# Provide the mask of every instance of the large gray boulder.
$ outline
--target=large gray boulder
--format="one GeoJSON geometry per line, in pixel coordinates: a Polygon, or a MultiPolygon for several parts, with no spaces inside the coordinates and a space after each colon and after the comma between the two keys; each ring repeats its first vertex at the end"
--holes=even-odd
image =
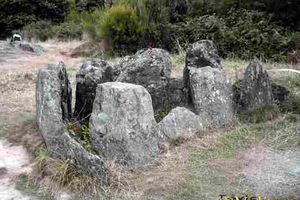
{"type": "Polygon", "coordinates": [[[191,68],[189,78],[190,82],[189,82],[191,93],[191,97],[192,101],[196,114],[200,115],[203,120],[208,124],[216,125],[217,126],[221,126],[226,124],[231,123],[234,117],[233,100],[233,95],[231,86],[229,81],[226,77],[223,71],[219,69],[210,67],[205,67],[201,68],[191,68]]]}
{"type": "Polygon", "coordinates": [[[237,106],[237,112],[246,112],[258,108],[274,104],[274,100],[272,92],[272,85],[268,74],[263,68],[261,64],[257,61],[252,61],[247,68],[245,72],[244,77],[239,86],[239,91],[235,95],[237,106]]]}
{"type": "Polygon", "coordinates": [[[209,66],[213,68],[222,69],[221,60],[221,59],[218,54],[217,48],[211,40],[202,40],[192,44],[187,48],[185,62],[184,75],[184,79],[186,87],[189,88],[189,72],[191,68],[201,68],[209,66]]]}
{"type": "Polygon", "coordinates": [[[186,54],[186,58],[185,63],[186,61],[186,67],[200,68],[208,66],[215,68],[222,69],[221,60],[218,54],[217,48],[211,40],[202,40],[197,42],[190,45],[187,50],[186,54]]]}
{"type": "Polygon", "coordinates": [[[159,138],[153,111],[151,97],[145,88],[141,86],[126,83],[114,82],[111,82],[98,85],[96,96],[93,107],[93,112],[90,119],[91,140],[93,145],[100,155],[109,160],[113,160],[120,164],[135,167],[143,166],[149,164],[159,154],[159,146],[158,142],[159,138]]]}
{"type": "Polygon", "coordinates": [[[21,50],[34,53],[39,56],[43,55],[45,52],[44,48],[42,46],[34,44],[21,42],[19,45],[19,47],[21,50]]]}
{"type": "Polygon", "coordinates": [[[122,82],[131,83],[144,86],[150,94],[152,98],[153,103],[153,107],[155,111],[165,108],[168,101],[167,91],[168,81],[171,75],[171,61],[169,53],[164,50],[160,49],[150,49],[146,50],[137,52],[135,56],[131,58],[127,58],[126,60],[121,62],[114,67],[115,72],[118,76],[114,80],[118,82],[122,82]]]}
{"type": "Polygon", "coordinates": [[[111,82],[113,79],[113,68],[105,61],[98,59],[93,59],[86,62],[81,66],[79,71],[77,72],[76,79],[77,86],[76,87],[76,101],[74,114],[77,119],[87,122],[91,113],[92,113],[93,103],[96,95],[96,91],[97,85],[106,82],[111,82]]]}
{"type": "Polygon", "coordinates": [[[185,135],[186,134],[194,134],[198,132],[199,131],[203,130],[205,124],[203,124],[203,120],[198,116],[191,111],[186,108],[182,107],[178,107],[174,109],[159,123],[159,129],[161,133],[165,138],[170,139],[185,135]]]}
{"type": "Polygon", "coordinates": [[[80,145],[75,139],[70,136],[65,123],[69,119],[71,104],[70,97],[71,99],[71,93],[69,87],[69,83],[65,67],[61,62],[59,65],[49,65],[39,71],[36,90],[36,107],[38,128],[44,139],[48,150],[51,156],[56,159],[70,159],[74,166],[97,178],[101,183],[106,184],[108,183],[107,173],[107,169],[103,161],[100,157],[89,152],[80,145]]]}

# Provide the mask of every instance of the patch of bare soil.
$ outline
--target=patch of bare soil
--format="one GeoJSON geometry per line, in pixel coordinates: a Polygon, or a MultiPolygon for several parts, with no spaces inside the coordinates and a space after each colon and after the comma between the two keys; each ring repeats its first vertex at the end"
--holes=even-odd
{"type": "Polygon", "coordinates": [[[243,169],[243,173],[248,181],[252,185],[254,189],[257,194],[264,194],[271,197],[284,197],[293,196],[300,197],[300,151],[298,150],[281,151],[268,149],[264,148],[260,148],[256,149],[250,149],[242,153],[246,164],[243,169]]]}
{"type": "Polygon", "coordinates": [[[238,177],[242,176],[251,187],[251,191],[258,195],[263,195],[269,198],[277,198],[300,197],[300,150],[294,150],[284,151],[274,150],[263,147],[257,147],[249,149],[237,153],[236,156],[230,159],[220,159],[212,161],[210,165],[219,167],[224,171],[229,182],[234,180],[238,177]]]}
{"type": "Polygon", "coordinates": [[[39,43],[47,52],[40,56],[35,55],[31,53],[20,51],[9,46],[6,41],[0,41],[0,94],[0,132],[5,131],[8,140],[0,140],[0,200],[10,199],[25,200],[33,199],[23,195],[14,188],[14,177],[27,170],[30,161],[30,157],[27,151],[32,154],[44,143],[36,128],[35,115],[35,86],[38,70],[47,64],[56,64],[62,61],[66,64],[67,68],[79,68],[83,58],[72,58],[68,56],[66,52],[69,52],[82,42],[60,42],[50,41],[43,43],[39,43]],[[26,149],[20,146],[13,146],[10,142],[17,144],[22,144],[26,149]],[[5,130],[1,127],[6,127],[5,130]]]}
{"type": "Polygon", "coordinates": [[[0,194],[1,200],[9,200],[13,199],[24,200],[28,200],[32,198],[25,196],[15,189],[14,178],[15,177],[20,174],[31,168],[27,168],[29,165],[29,158],[24,148],[20,146],[12,146],[12,144],[4,140],[0,140],[0,167],[1,171],[0,180],[0,194]]]}

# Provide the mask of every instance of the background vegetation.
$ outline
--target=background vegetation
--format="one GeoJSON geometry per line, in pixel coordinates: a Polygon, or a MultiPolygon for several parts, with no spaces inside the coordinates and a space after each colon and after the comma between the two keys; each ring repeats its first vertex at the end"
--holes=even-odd
{"type": "Polygon", "coordinates": [[[245,0],[51,0],[41,1],[19,0],[0,0],[0,26],[5,30],[0,32],[0,37],[7,37],[14,30],[23,30],[24,35],[30,39],[46,40],[50,38],[57,38],[61,40],[81,39],[83,33],[88,33],[91,39],[97,42],[104,40],[109,44],[114,52],[134,52],[138,49],[149,47],[161,47],[173,52],[178,52],[178,45],[184,48],[190,43],[203,39],[213,39],[223,57],[239,57],[245,59],[256,57],[278,61],[287,61],[287,52],[294,50],[297,42],[295,35],[299,35],[300,25],[300,2],[296,0],[259,0],[255,1],[245,0]]]}

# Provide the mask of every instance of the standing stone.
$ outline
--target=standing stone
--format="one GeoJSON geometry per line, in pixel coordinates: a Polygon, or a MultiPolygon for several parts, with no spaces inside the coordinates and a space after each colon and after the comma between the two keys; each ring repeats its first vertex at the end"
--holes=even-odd
{"type": "Polygon", "coordinates": [[[261,64],[257,61],[252,61],[247,68],[245,72],[244,77],[240,84],[240,93],[237,98],[237,108],[238,112],[245,112],[254,109],[274,104],[274,101],[272,91],[272,86],[267,72],[263,69],[261,64]]]}
{"type": "Polygon", "coordinates": [[[185,135],[186,134],[194,134],[199,131],[203,129],[204,125],[202,120],[200,119],[201,118],[186,108],[182,107],[178,107],[174,109],[159,123],[159,131],[160,129],[162,135],[167,138],[170,139],[185,135]]]}
{"type": "Polygon", "coordinates": [[[53,65],[49,65],[39,71],[36,90],[36,100],[37,122],[39,130],[45,141],[47,149],[52,157],[56,159],[70,159],[74,166],[79,168],[94,177],[98,179],[101,183],[106,184],[108,183],[107,173],[107,169],[103,161],[100,157],[89,152],[82,147],[75,139],[71,137],[64,122],[68,120],[68,116],[70,112],[71,104],[70,100],[71,96],[68,79],[64,65],[61,63],[57,66],[53,65]]]}
{"type": "Polygon", "coordinates": [[[169,53],[164,50],[155,48],[153,49],[149,49],[145,51],[141,51],[137,52],[133,58],[126,61],[121,62],[121,66],[115,67],[115,68],[120,74],[115,80],[118,82],[122,82],[131,83],[144,86],[150,94],[152,98],[153,103],[153,107],[155,111],[164,109],[168,101],[168,96],[166,92],[169,79],[171,75],[171,61],[169,53]]]}
{"type": "Polygon", "coordinates": [[[186,65],[187,67],[200,68],[208,66],[215,68],[222,69],[221,62],[221,60],[218,54],[218,52],[215,45],[214,44],[211,40],[201,40],[189,46],[186,53],[186,65]]]}
{"type": "Polygon", "coordinates": [[[207,124],[212,124],[217,126],[221,126],[232,122],[234,116],[233,103],[232,99],[233,97],[232,93],[232,89],[229,81],[222,70],[210,67],[206,67],[202,68],[191,68],[190,71],[189,82],[191,93],[192,102],[196,113],[201,116],[201,118],[205,120],[207,124]]]}
{"type": "Polygon", "coordinates": [[[76,90],[76,97],[75,112],[74,114],[77,119],[87,122],[91,113],[92,113],[93,103],[95,98],[97,85],[106,82],[111,82],[113,78],[113,70],[111,66],[105,61],[98,59],[94,59],[89,61],[88,61],[82,65],[76,76],[77,87],[76,90]]]}
{"type": "Polygon", "coordinates": [[[159,138],[153,111],[151,97],[145,88],[141,86],[125,83],[115,82],[111,82],[98,85],[95,102],[94,101],[93,112],[90,119],[91,139],[93,145],[100,155],[109,160],[113,160],[120,164],[136,167],[143,166],[149,163],[155,159],[159,152],[158,140],[159,138]]]}
{"type": "Polygon", "coordinates": [[[222,69],[221,60],[221,59],[218,54],[218,52],[213,42],[209,40],[201,40],[189,46],[186,53],[185,63],[186,65],[184,71],[184,81],[187,88],[189,88],[188,84],[189,82],[189,72],[191,68],[201,68],[209,66],[213,68],[222,69]]]}

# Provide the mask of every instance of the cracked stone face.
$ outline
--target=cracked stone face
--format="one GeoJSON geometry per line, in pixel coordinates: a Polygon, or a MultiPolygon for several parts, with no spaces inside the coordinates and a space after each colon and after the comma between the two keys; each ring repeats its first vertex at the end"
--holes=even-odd
{"type": "Polygon", "coordinates": [[[194,106],[195,112],[208,124],[220,125],[224,125],[232,122],[234,118],[233,99],[232,101],[233,96],[232,89],[229,81],[226,77],[223,71],[215,68],[207,67],[202,68],[191,68],[189,77],[192,102],[194,106]]]}
{"type": "Polygon", "coordinates": [[[38,128],[44,139],[48,150],[51,156],[56,159],[69,159],[74,166],[97,178],[100,183],[107,184],[108,182],[107,169],[103,159],[100,157],[91,153],[81,146],[82,145],[70,136],[65,123],[70,119],[71,111],[71,91],[65,67],[63,63],[58,64],[60,65],[49,65],[39,70],[36,90],[37,120],[38,128]]]}
{"type": "Polygon", "coordinates": [[[238,112],[246,112],[251,110],[257,108],[263,107],[268,105],[272,105],[275,103],[274,100],[272,90],[272,85],[268,73],[263,69],[261,64],[257,61],[252,61],[247,68],[245,72],[244,77],[239,86],[239,90],[236,95],[237,108],[238,112]]]}
{"type": "Polygon", "coordinates": [[[100,155],[109,160],[113,160],[120,164],[135,167],[143,166],[148,164],[155,159],[159,152],[159,145],[158,147],[159,137],[153,111],[151,97],[147,90],[142,86],[125,83],[115,82],[111,82],[98,85],[96,96],[90,121],[91,139],[93,145],[100,155]]]}

